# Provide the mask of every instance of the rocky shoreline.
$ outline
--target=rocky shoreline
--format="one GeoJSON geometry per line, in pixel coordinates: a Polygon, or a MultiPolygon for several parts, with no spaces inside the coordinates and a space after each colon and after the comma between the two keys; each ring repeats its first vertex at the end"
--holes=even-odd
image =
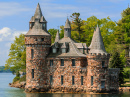
{"type": "Polygon", "coordinates": [[[9,86],[12,87],[18,88],[25,89],[26,82],[25,81],[23,82],[19,82],[13,83],[9,83],[9,86]]]}
{"type": "MultiPolygon", "coordinates": [[[[25,89],[26,82],[25,81],[23,82],[19,82],[13,83],[9,83],[9,86],[12,87],[18,88],[25,89]]],[[[128,92],[130,92],[130,87],[119,87],[119,93],[128,92]]],[[[57,89],[55,90],[56,89],[51,89],[47,92],[52,93],[69,93],[65,91],[57,91],[57,89]]],[[[87,93],[89,92],[81,91],[77,91],[79,92],[75,91],[74,93],[87,93]]],[[[31,92],[37,92],[35,90],[31,92]]],[[[59,90],[59,89],[58,88],[58,90],[59,90]]],[[[45,92],[45,91],[44,90],[44,92],[45,92]]],[[[72,94],[72,91],[71,92],[72,94]]],[[[90,93],[91,93],[91,92],[90,91],[90,93]]],[[[111,93],[111,92],[110,91],[110,93],[111,93]]]]}

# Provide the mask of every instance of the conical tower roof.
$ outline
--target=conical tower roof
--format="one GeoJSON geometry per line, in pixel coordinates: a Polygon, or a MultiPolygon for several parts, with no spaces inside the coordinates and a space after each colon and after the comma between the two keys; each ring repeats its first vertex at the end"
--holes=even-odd
{"type": "Polygon", "coordinates": [[[40,19],[41,19],[42,15],[41,9],[39,3],[38,3],[34,16],[35,18],[40,19]]]}
{"type": "Polygon", "coordinates": [[[69,19],[67,18],[64,28],[71,28],[69,19]]]}
{"type": "Polygon", "coordinates": [[[58,29],[55,39],[55,42],[58,42],[60,40],[59,31],[58,29]]]}
{"type": "Polygon", "coordinates": [[[38,3],[34,16],[33,15],[30,21],[30,25],[32,26],[29,30],[25,35],[49,35],[50,37],[50,32],[49,34],[46,28],[46,24],[47,26],[46,22],[47,23],[43,15],[42,14],[41,9],[39,3],[38,3]],[[43,23],[45,24],[44,28],[45,27],[43,30],[43,23]],[[33,24],[32,25],[32,23],[33,23],[33,24]]]}
{"type": "Polygon", "coordinates": [[[99,53],[104,54],[102,53],[107,53],[104,46],[103,40],[101,34],[100,29],[97,25],[96,31],[94,31],[93,37],[91,43],[89,47],[90,49],[89,53],[99,53]]]}

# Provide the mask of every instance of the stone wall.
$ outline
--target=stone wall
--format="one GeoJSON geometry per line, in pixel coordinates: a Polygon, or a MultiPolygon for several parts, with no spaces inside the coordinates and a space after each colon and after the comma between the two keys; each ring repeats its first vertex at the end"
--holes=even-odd
{"type": "Polygon", "coordinates": [[[47,67],[48,73],[47,71],[47,76],[49,80],[48,80],[50,83],[50,79],[49,78],[51,74],[53,77],[53,82],[51,86],[50,84],[52,91],[63,91],[68,92],[81,91],[82,89],[82,92],[85,91],[86,87],[87,69],[86,58],[63,58],[62,59],[64,59],[64,66],[61,66],[61,59],[62,58],[48,58],[47,61],[47,65],[48,69],[47,67]],[[72,59],[75,59],[75,66],[72,66],[72,59]],[[63,77],[63,85],[61,85],[61,74],[63,77]],[[53,60],[53,66],[50,66],[50,60],[53,60]],[[74,76],[74,85],[72,85],[72,76],[74,76]],[[83,85],[81,85],[81,76],[83,76],[83,85]]]}
{"type": "Polygon", "coordinates": [[[40,89],[46,87],[47,81],[47,73],[46,75],[47,70],[46,72],[47,68],[46,70],[47,67],[45,63],[46,59],[46,57],[48,54],[50,50],[51,40],[50,42],[50,37],[48,36],[49,37],[45,36],[27,36],[25,37],[26,51],[26,84],[25,91],[27,91],[28,92],[34,90],[32,91],[37,91],[35,90],[42,91],[38,89],[40,89]],[[33,49],[33,53],[34,57],[32,59],[31,56],[31,49],[33,49]],[[34,69],[34,78],[32,78],[32,69],[34,69]],[[44,38],[43,40],[40,38],[44,38]]]}
{"type": "Polygon", "coordinates": [[[102,54],[104,55],[98,54],[88,54],[87,57],[88,61],[87,74],[87,81],[86,79],[87,85],[87,91],[99,92],[103,91],[107,92],[105,91],[109,91],[109,80],[108,67],[109,57],[111,57],[107,54],[108,55],[102,54]],[[93,84],[91,84],[92,80],[91,82],[91,75],[93,78],[93,84]],[[105,85],[104,86],[103,88],[101,85],[103,81],[105,85]],[[104,61],[104,66],[102,66],[102,62],[104,61]]]}

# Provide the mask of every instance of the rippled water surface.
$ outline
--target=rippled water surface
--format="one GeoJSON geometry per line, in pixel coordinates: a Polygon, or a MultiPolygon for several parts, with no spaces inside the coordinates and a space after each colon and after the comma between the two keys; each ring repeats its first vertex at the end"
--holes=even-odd
{"type": "Polygon", "coordinates": [[[16,88],[10,87],[9,88],[8,83],[11,83],[13,78],[16,76],[14,75],[13,75],[10,73],[0,73],[0,97],[130,97],[130,93],[116,94],[66,94],[50,93],[25,93],[23,89],[16,88]]]}

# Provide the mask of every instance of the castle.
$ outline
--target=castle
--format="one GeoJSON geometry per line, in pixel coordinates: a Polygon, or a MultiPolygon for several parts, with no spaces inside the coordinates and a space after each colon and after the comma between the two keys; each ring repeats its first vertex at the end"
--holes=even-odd
{"type": "Polygon", "coordinates": [[[119,83],[118,84],[118,79],[119,69],[112,68],[108,68],[108,64],[110,56],[106,51],[103,42],[99,27],[97,25],[96,31],[94,31],[93,37],[91,43],[92,44],[88,47],[87,48],[86,43],[78,43],[71,38],[71,27],[68,17],[67,19],[64,28],[64,37],[60,40],[59,31],[57,31],[55,41],[52,45],[51,42],[51,36],[49,32],[48,34],[47,27],[47,22],[42,14],[40,7],[40,5],[38,4],[34,15],[31,19],[29,23],[29,31],[25,34],[26,54],[26,84],[25,91],[28,92],[47,92],[45,91],[55,92],[59,91],[64,92],[83,92],[81,93],[90,92],[101,92],[118,91],[119,83]]]}

